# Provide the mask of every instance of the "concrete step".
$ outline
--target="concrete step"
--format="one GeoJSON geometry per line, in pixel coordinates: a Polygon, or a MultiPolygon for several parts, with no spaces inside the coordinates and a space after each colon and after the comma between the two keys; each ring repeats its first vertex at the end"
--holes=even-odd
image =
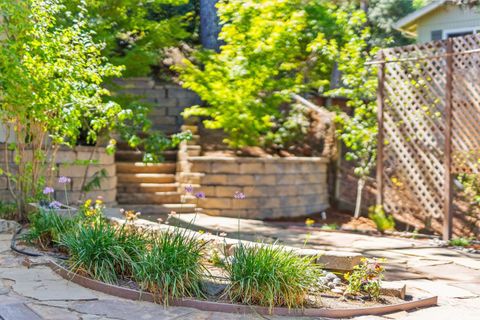
{"type": "Polygon", "coordinates": [[[125,173],[117,174],[118,183],[119,185],[131,183],[137,184],[146,183],[175,183],[175,174],[149,173],[139,173],[131,174],[125,173]]]}
{"type": "MultiPolygon", "coordinates": [[[[143,152],[141,151],[129,150],[125,150],[119,149],[115,154],[115,160],[118,162],[142,162],[143,160],[143,152]]],[[[175,150],[168,150],[163,152],[163,156],[165,160],[165,161],[169,161],[173,162],[176,161],[177,157],[177,151],[175,150]]]]}
{"type": "Polygon", "coordinates": [[[155,192],[153,193],[117,193],[117,202],[120,204],[158,204],[181,203],[181,194],[177,192],[155,192]]]}
{"type": "Polygon", "coordinates": [[[174,162],[152,163],[154,164],[149,163],[137,162],[116,162],[117,173],[176,173],[176,163],[174,162]]]}
{"type": "Polygon", "coordinates": [[[196,205],[192,204],[180,204],[174,203],[170,204],[127,204],[119,205],[117,206],[126,210],[132,210],[141,212],[144,219],[146,215],[164,215],[168,214],[172,211],[179,213],[194,213],[196,205]]]}
{"type": "Polygon", "coordinates": [[[178,188],[178,183],[141,183],[137,184],[129,183],[123,183],[118,185],[117,186],[117,192],[122,193],[144,193],[167,192],[176,192],[178,188]]]}

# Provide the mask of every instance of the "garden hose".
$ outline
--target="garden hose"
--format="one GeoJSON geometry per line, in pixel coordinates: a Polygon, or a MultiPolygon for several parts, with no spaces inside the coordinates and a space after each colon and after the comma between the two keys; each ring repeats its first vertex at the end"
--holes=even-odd
{"type": "Polygon", "coordinates": [[[20,227],[14,234],[12,237],[11,242],[11,247],[10,245],[11,250],[20,254],[33,257],[48,256],[58,259],[65,260],[67,260],[69,256],[65,256],[47,253],[47,254],[28,252],[20,249],[16,247],[17,236],[22,232],[23,228],[24,227],[20,227]]]}

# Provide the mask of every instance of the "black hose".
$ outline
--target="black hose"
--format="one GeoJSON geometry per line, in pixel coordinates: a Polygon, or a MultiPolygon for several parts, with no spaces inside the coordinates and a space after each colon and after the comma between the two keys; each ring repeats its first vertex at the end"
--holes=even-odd
{"type": "Polygon", "coordinates": [[[63,260],[67,260],[69,256],[65,256],[53,254],[48,253],[48,254],[35,253],[22,250],[16,247],[17,236],[20,234],[24,227],[20,227],[14,234],[12,237],[11,242],[11,247],[10,245],[11,250],[20,254],[33,257],[48,256],[59,259],[63,260]]]}

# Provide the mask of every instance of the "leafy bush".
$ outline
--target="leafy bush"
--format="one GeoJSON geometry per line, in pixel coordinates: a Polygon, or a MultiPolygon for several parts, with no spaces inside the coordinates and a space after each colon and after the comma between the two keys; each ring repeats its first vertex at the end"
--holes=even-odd
{"type": "Polygon", "coordinates": [[[135,265],[133,277],[141,286],[144,289],[157,295],[164,304],[168,304],[170,299],[188,296],[203,296],[201,288],[201,280],[206,271],[205,267],[201,264],[202,252],[206,243],[198,240],[188,231],[173,231],[159,234],[153,237],[149,250],[145,251],[136,265],[135,265]]]}
{"type": "Polygon", "coordinates": [[[271,311],[274,306],[303,307],[308,290],[319,276],[321,271],[320,267],[312,262],[313,258],[300,257],[293,252],[274,245],[268,245],[246,246],[241,243],[235,250],[233,258],[225,267],[231,282],[227,291],[231,300],[247,304],[256,304],[269,307],[271,311]]]}
{"type": "Polygon", "coordinates": [[[89,224],[79,224],[77,228],[71,232],[64,234],[61,239],[60,243],[66,247],[70,255],[68,262],[72,270],[77,273],[84,274],[94,279],[109,283],[116,283],[121,276],[130,276],[132,272],[135,259],[139,257],[146,246],[146,240],[140,235],[130,231],[123,226],[119,228],[114,226],[103,220],[99,220],[98,222],[89,224]]]}
{"type": "Polygon", "coordinates": [[[449,241],[449,245],[453,246],[466,247],[471,245],[472,243],[470,239],[461,237],[459,238],[454,238],[450,240],[449,241]]]}
{"type": "Polygon", "coordinates": [[[217,5],[219,16],[222,26],[220,37],[224,43],[219,53],[204,52],[196,56],[196,63],[188,62],[180,70],[180,78],[184,86],[196,92],[207,104],[203,106],[195,106],[185,111],[184,115],[189,115],[207,117],[204,123],[207,128],[224,130],[228,136],[225,141],[232,147],[242,147],[246,145],[262,145],[269,143],[284,144],[302,134],[303,129],[298,120],[298,115],[281,114],[280,107],[291,101],[290,93],[295,92],[311,92],[328,90],[332,71],[337,61],[348,62],[340,56],[347,56],[352,49],[366,43],[365,15],[353,6],[344,6],[321,0],[306,1],[300,0],[281,1],[263,0],[237,0],[233,1],[221,0],[217,5]]]}
{"type": "Polygon", "coordinates": [[[30,224],[29,232],[24,235],[23,239],[30,243],[38,245],[42,250],[53,245],[58,245],[63,234],[71,232],[74,227],[78,222],[78,219],[63,217],[59,215],[52,210],[40,209],[41,210],[29,216],[30,224]]]}
{"type": "Polygon", "coordinates": [[[386,230],[394,230],[395,228],[395,223],[394,219],[392,215],[387,215],[381,206],[373,206],[369,208],[369,218],[375,222],[378,231],[383,232],[386,230]]]}
{"type": "Polygon", "coordinates": [[[368,259],[364,258],[360,264],[354,267],[352,273],[345,273],[345,278],[348,282],[346,293],[354,294],[365,293],[369,295],[372,299],[378,299],[380,292],[381,286],[381,282],[384,276],[385,267],[380,264],[385,261],[382,260],[373,260],[369,261],[368,259]]]}

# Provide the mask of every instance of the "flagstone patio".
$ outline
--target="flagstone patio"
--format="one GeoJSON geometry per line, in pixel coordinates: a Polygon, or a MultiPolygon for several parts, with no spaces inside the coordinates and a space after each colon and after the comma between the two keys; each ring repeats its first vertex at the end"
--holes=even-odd
{"type": "MultiPolygon", "coordinates": [[[[480,256],[443,248],[432,247],[428,240],[416,240],[349,233],[329,232],[305,227],[300,224],[269,223],[249,220],[241,220],[241,238],[246,239],[266,238],[274,239],[289,245],[302,247],[307,236],[306,247],[327,250],[341,250],[359,252],[366,256],[386,257],[388,261],[386,278],[390,281],[400,281],[407,284],[407,293],[439,295],[439,306],[410,312],[403,312],[382,316],[364,316],[355,319],[452,319],[461,314],[462,320],[477,319],[480,311],[480,256]]],[[[219,319],[223,320],[238,319],[294,319],[287,317],[267,317],[248,314],[228,314],[217,312],[208,312],[182,307],[167,307],[145,302],[130,301],[110,296],[84,288],[63,279],[44,266],[40,265],[29,268],[22,265],[25,257],[13,253],[10,249],[11,234],[0,234],[0,319],[5,320],[16,319],[74,320],[119,319],[125,320],[156,319],[219,319]]],[[[218,231],[231,233],[227,236],[237,236],[237,219],[217,218],[199,215],[193,228],[214,232],[218,231]]],[[[182,215],[176,218],[189,222],[192,217],[182,215]]]]}

